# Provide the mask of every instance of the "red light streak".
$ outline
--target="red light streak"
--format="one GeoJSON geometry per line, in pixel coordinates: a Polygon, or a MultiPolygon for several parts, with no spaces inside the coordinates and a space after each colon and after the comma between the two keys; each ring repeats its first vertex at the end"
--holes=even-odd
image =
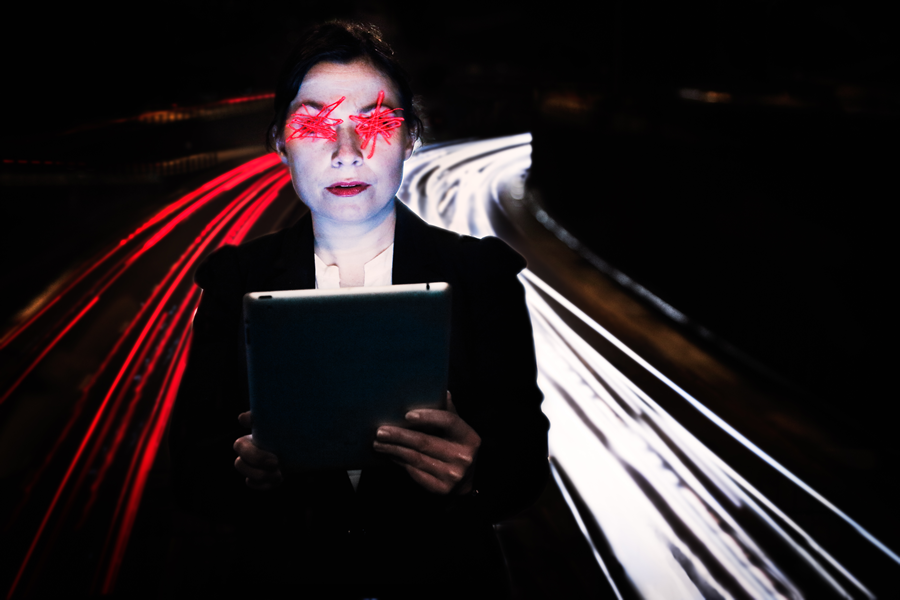
{"type": "Polygon", "coordinates": [[[265,94],[260,94],[242,97],[227,99],[218,102],[213,104],[235,104],[255,101],[269,99],[274,99],[275,95],[274,93],[263,93],[265,94]]]}
{"type": "MultiPolygon", "coordinates": [[[[280,161],[277,155],[270,153],[250,161],[231,170],[212,180],[165,208],[134,232],[129,238],[156,224],[161,219],[207,192],[214,191],[217,195],[232,189],[249,178],[278,165],[280,161]]],[[[215,198],[214,194],[209,199],[215,198]]]]}
{"type": "MultiPolygon", "coordinates": [[[[187,349],[190,336],[190,327],[186,327],[181,338],[162,387],[156,399],[153,412],[137,446],[115,512],[104,552],[105,557],[110,557],[103,580],[101,593],[105,595],[112,593],[114,586],[136,517],[149,474],[155,461],[162,437],[177,396],[177,392],[187,363],[187,349]],[[124,505],[124,514],[118,528],[114,526],[124,505]],[[110,553],[109,547],[114,531],[115,539],[110,553]]],[[[199,302],[199,295],[194,291],[182,304],[179,312],[183,314],[185,306],[192,305],[195,309],[199,302]]]]}
{"type": "MultiPolygon", "coordinates": [[[[262,162],[259,158],[243,166],[248,168],[242,173],[240,167],[225,174],[231,176],[224,179],[220,177],[212,182],[220,182],[219,186],[197,200],[198,193],[208,188],[209,184],[177,201],[177,209],[194,200],[165,227],[139,249],[120,259],[93,288],[88,291],[88,296],[100,296],[139,258],[157,243],[177,225],[221,193],[231,189],[241,182],[263,170],[279,163],[276,156],[268,155],[269,161],[262,162]]],[[[4,403],[47,354],[71,328],[71,323],[44,350],[25,370],[21,376],[11,385],[0,399],[0,406],[4,403]]],[[[21,328],[6,339],[0,348],[11,341],[78,283],[99,266],[98,262],[81,274],[21,328]]],[[[100,262],[105,262],[125,242],[162,219],[158,213],[102,258],[100,262]]],[[[175,211],[170,206],[162,211],[164,217],[175,211]]],[[[83,311],[77,318],[84,315],[83,311]]]]}
{"type": "Polygon", "coordinates": [[[309,114],[309,107],[305,104],[299,107],[307,112],[303,115],[298,111],[293,114],[288,126],[295,131],[286,139],[325,139],[331,141],[337,141],[335,125],[343,123],[343,119],[329,118],[330,113],[346,98],[342,96],[339,100],[324,107],[315,115],[309,114]]]}
{"type": "MultiPolygon", "coordinates": [[[[127,481],[132,479],[132,474],[140,459],[140,468],[133,482],[124,486],[117,507],[114,522],[125,504],[124,515],[117,531],[111,526],[110,537],[116,532],[116,540],[111,553],[106,554],[111,557],[105,576],[101,594],[111,593],[136,517],[144,487],[155,458],[164,429],[175,400],[178,386],[186,364],[187,355],[185,351],[188,328],[186,328],[174,358],[170,363],[169,372],[177,365],[174,383],[164,385],[157,397],[153,415],[144,430],[145,435],[139,443],[132,460],[127,481]],[[143,452],[146,432],[153,430],[143,452]],[[160,401],[164,396],[163,409],[159,410],[160,401]]],[[[282,187],[290,181],[289,175],[283,176],[248,210],[232,226],[220,245],[233,243],[238,244],[244,239],[255,221],[277,197],[282,187]]],[[[190,305],[192,315],[199,301],[195,288],[181,305],[173,323],[177,323],[190,305]]],[[[166,347],[164,342],[159,348],[166,347]]]]}
{"type": "Polygon", "coordinates": [[[351,115],[350,120],[357,122],[356,131],[363,141],[360,148],[366,149],[368,142],[372,140],[372,146],[367,158],[371,159],[374,154],[377,137],[379,133],[389,145],[392,134],[392,130],[400,127],[404,119],[400,117],[387,115],[402,108],[386,110],[380,110],[385,94],[383,90],[378,93],[376,108],[369,116],[351,115]]]}
{"type": "MultiPolygon", "coordinates": [[[[117,532],[114,527],[110,528],[107,547],[114,532],[116,532],[116,540],[112,552],[106,555],[111,557],[104,579],[102,594],[111,593],[137,513],[145,484],[156,455],[160,440],[176,397],[178,385],[186,363],[185,341],[190,330],[188,326],[179,344],[179,348],[169,366],[168,380],[174,366],[177,365],[176,378],[173,384],[165,384],[157,396],[153,413],[134,454],[126,481],[131,481],[135,467],[140,459],[140,470],[133,482],[123,487],[113,520],[115,522],[122,509],[123,503],[127,502],[123,518],[117,532]],[[148,433],[152,429],[145,451],[141,451],[148,433]],[[160,412],[160,401],[164,395],[165,399],[160,412]]],[[[277,197],[281,190],[291,179],[288,175],[282,174],[272,187],[256,201],[251,209],[244,212],[232,226],[219,245],[241,243],[256,220],[277,197]]],[[[167,346],[168,340],[175,327],[190,306],[192,316],[200,299],[195,288],[181,304],[164,342],[159,345],[160,351],[167,346]]],[[[143,377],[141,384],[147,380],[143,377]]]]}
{"type": "Polygon", "coordinates": [[[0,399],[1,406],[12,393],[31,372],[37,365],[55,346],[81,319],[99,300],[99,296],[95,296],[78,314],[44,349],[40,354],[22,373],[19,377],[3,395],[0,399]]]}
{"type": "MultiPolygon", "coordinates": [[[[209,225],[170,269],[168,274],[146,302],[139,316],[133,320],[132,324],[138,323],[145,310],[156,306],[141,332],[131,352],[124,362],[116,379],[111,386],[104,403],[108,400],[120,383],[134,381],[135,376],[152,348],[159,330],[159,320],[171,297],[184,280],[191,269],[202,256],[203,252],[224,225],[236,215],[264,189],[273,183],[290,177],[280,170],[257,182],[236,199],[210,223],[220,225],[213,233],[205,235],[209,225]],[[169,286],[162,298],[156,299],[165,287],[169,286]],[[202,240],[199,248],[188,258],[191,251],[202,240]],[[182,272],[174,275],[180,267],[182,272]]],[[[91,497],[84,510],[85,514],[94,503],[97,491],[105,478],[106,473],[116,455],[125,435],[137,402],[131,402],[111,444],[105,451],[105,459],[97,474],[91,487],[91,497]]],[[[123,402],[128,389],[127,385],[119,389],[105,423],[86,461],[75,487],[80,488],[106,439],[123,402]]],[[[157,345],[157,352],[141,380],[145,380],[155,366],[161,347],[157,345]]],[[[120,339],[128,338],[132,328],[128,328],[120,339]]]]}
{"type": "Polygon", "coordinates": [[[240,244],[249,232],[249,230],[260,216],[277,197],[283,187],[290,182],[290,177],[286,172],[279,181],[278,179],[267,193],[261,197],[252,210],[245,212],[236,226],[223,240],[222,245],[227,244],[240,244]]]}
{"type": "MultiPolygon", "coordinates": [[[[5,334],[0,342],[0,351],[31,326],[62,298],[89,275],[117,253],[134,238],[175,212],[201,197],[199,202],[205,204],[223,192],[232,189],[256,174],[279,164],[277,155],[267,154],[229,171],[207,183],[161,210],[127,237],[121,240],[117,246],[108,251],[101,257],[91,262],[90,266],[69,282],[64,289],[32,316],[22,323],[15,326],[5,334]],[[206,192],[210,193],[203,197],[206,192]]],[[[153,244],[144,247],[143,251],[148,250],[153,244]]],[[[88,295],[98,295],[92,290],[88,295]]],[[[111,280],[118,279],[117,274],[111,280]]]]}
{"type": "MultiPolygon", "coordinates": [[[[123,381],[134,381],[139,368],[146,363],[147,365],[139,382],[132,391],[133,401],[128,403],[128,411],[122,421],[126,425],[131,421],[133,413],[149,375],[154,371],[174,329],[176,321],[171,321],[164,339],[160,342],[156,339],[164,323],[148,323],[147,328],[155,327],[150,339],[140,345],[142,349],[141,353],[133,363],[132,369],[123,381]],[[147,363],[147,356],[152,347],[157,349],[147,363]]],[[[115,457],[126,433],[126,426],[120,426],[112,444],[105,451],[106,458],[91,487],[92,499],[85,508],[85,513],[89,510],[96,497],[96,493],[115,457]]],[[[237,223],[231,228],[232,232],[247,222],[249,217],[255,220],[257,214],[276,197],[279,190],[275,189],[255,200],[252,216],[248,209],[237,223]]],[[[289,180],[289,175],[276,172],[275,176],[266,178],[247,191],[247,201],[252,200],[256,193],[274,182],[273,188],[289,180]]],[[[110,415],[116,414],[125,397],[127,387],[121,390],[114,403],[110,415]]],[[[111,422],[111,418],[98,439],[105,439],[111,422]]],[[[98,443],[86,464],[92,464],[99,447],[98,443]]],[[[170,284],[174,287],[181,285],[183,277],[170,284]]],[[[232,243],[232,239],[226,236],[224,243],[232,243]]],[[[235,210],[241,210],[242,205],[235,210]]],[[[160,308],[165,308],[161,302],[160,308]]],[[[144,305],[151,305],[150,301],[144,305]]]]}
{"type": "MultiPolygon", "coordinates": [[[[101,404],[62,480],[38,529],[18,572],[12,587],[9,592],[10,598],[15,590],[56,507],[76,468],[93,437],[94,447],[91,453],[91,459],[87,461],[81,475],[73,489],[72,496],[80,487],[84,477],[110,427],[117,408],[107,411],[110,404],[110,399],[118,386],[122,382],[124,373],[132,362],[139,348],[144,348],[143,357],[148,347],[148,332],[156,326],[162,310],[188,273],[210,244],[221,231],[227,222],[234,218],[261,191],[271,184],[278,188],[265,193],[254,203],[255,207],[250,217],[246,216],[233,225],[227,239],[243,238],[252,223],[266,206],[277,196],[278,190],[289,181],[289,176],[280,169],[276,173],[255,184],[233,201],[210,222],[182,256],[170,269],[164,280],[156,289],[127,330],[120,338],[113,350],[104,361],[89,387],[93,386],[98,376],[107,366],[149,308],[155,305],[156,309],[143,329],[138,339],[101,404]],[[157,303],[155,299],[166,285],[166,280],[171,282],[166,293],[157,303]],[[102,429],[104,434],[94,437],[94,433],[102,420],[107,420],[102,429]],[[179,266],[181,270],[173,278],[179,266]]],[[[277,156],[268,155],[263,162],[259,158],[229,173],[234,177],[235,172],[243,180],[263,170],[279,164],[277,156]]],[[[169,340],[188,304],[182,303],[177,317],[173,320],[165,339],[169,340]]],[[[130,424],[133,411],[129,409],[124,423],[117,432],[115,445],[120,444],[124,427],[130,424]]],[[[185,202],[196,197],[205,190],[209,189],[214,182],[210,183],[184,198],[185,202]]],[[[157,345],[158,350],[151,364],[154,369],[165,344],[157,345]]],[[[147,249],[146,245],[139,252],[143,253],[147,249]]],[[[93,304],[82,309],[86,312],[93,304]]],[[[170,395],[174,403],[174,390],[170,395]]],[[[71,420],[65,431],[70,430],[71,420]]],[[[151,338],[155,339],[158,329],[151,338]]],[[[156,221],[162,217],[157,214],[156,221]]],[[[235,187],[234,183],[226,188],[235,187]]],[[[147,223],[141,228],[146,230],[147,223]]],[[[220,194],[224,189],[216,191],[220,194]]],[[[85,397],[89,390],[85,389],[85,397]]],[[[112,404],[119,404],[118,400],[112,404]]],[[[179,200],[180,205],[185,204],[179,200]]]]}
{"type": "Polygon", "coordinates": [[[128,260],[129,265],[157,243],[175,227],[223,192],[233,189],[237,185],[265,170],[279,165],[279,160],[275,154],[266,154],[263,158],[269,159],[258,164],[252,164],[260,159],[252,161],[232,171],[239,171],[231,181],[227,181],[225,185],[215,188],[185,209],[149,240],[143,246],[137,255],[128,260]]]}

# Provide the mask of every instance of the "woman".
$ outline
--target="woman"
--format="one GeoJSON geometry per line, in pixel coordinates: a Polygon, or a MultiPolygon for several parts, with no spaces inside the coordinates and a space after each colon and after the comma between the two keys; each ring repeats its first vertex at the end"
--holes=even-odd
{"type": "Polygon", "coordinates": [[[532,336],[522,288],[516,276],[525,261],[497,238],[473,239],[427,225],[394,198],[421,127],[407,80],[376,28],[334,21],[311,29],[286,64],[278,83],[271,139],[291,174],[294,188],[311,212],[293,227],[237,247],[224,247],[210,256],[195,274],[204,293],[194,321],[191,353],[172,423],[170,448],[181,506],[234,525],[246,546],[224,589],[235,591],[243,583],[253,592],[261,585],[273,593],[346,588],[358,593],[417,597],[503,597],[505,586],[503,562],[490,524],[522,510],[536,499],[547,481],[547,419],[541,414],[532,336]],[[252,291],[420,283],[446,280],[454,289],[447,410],[415,410],[407,414],[408,427],[380,427],[373,446],[393,460],[393,466],[356,472],[329,471],[290,476],[280,473],[277,457],[256,447],[250,434],[241,310],[242,295],[252,291]]]}

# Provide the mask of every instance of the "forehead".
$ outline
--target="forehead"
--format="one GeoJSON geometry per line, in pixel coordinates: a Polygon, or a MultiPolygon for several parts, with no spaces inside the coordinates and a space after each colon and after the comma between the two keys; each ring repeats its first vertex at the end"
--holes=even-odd
{"type": "Polygon", "coordinates": [[[330,103],[342,96],[346,96],[349,104],[373,102],[381,90],[385,91],[385,104],[396,105],[399,101],[399,95],[392,80],[367,61],[360,60],[345,64],[326,62],[317,63],[308,71],[301,84],[293,105],[298,105],[306,101],[314,101],[320,103],[330,103]]]}

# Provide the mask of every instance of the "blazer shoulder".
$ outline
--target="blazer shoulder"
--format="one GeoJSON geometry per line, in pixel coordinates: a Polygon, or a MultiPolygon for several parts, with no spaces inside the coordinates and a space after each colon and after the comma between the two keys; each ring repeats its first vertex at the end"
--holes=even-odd
{"type": "Polygon", "coordinates": [[[275,263],[281,254],[290,229],[286,229],[274,233],[265,235],[240,245],[225,245],[207,255],[197,268],[194,277],[194,282],[205,290],[211,289],[216,290],[240,287],[242,283],[246,281],[251,270],[275,263]]]}
{"type": "Polygon", "coordinates": [[[208,254],[199,265],[194,275],[194,282],[204,290],[220,288],[228,279],[233,277],[237,271],[238,261],[238,247],[233,245],[226,245],[208,254]]]}
{"type": "Polygon", "coordinates": [[[527,266],[525,259],[501,240],[493,236],[481,238],[460,234],[426,222],[412,211],[407,205],[397,203],[398,230],[402,229],[415,246],[427,252],[434,248],[440,257],[440,261],[453,272],[458,272],[470,276],[501,277],[505,275],[515,275],[527,266]]]}
{"type": "Polygon", "coordinates": [[[457,260],[464,271],[475,275],[490,278],[514,276],[527,266],[526,260],[506,243],[495,236],[487,236],[481,239],[469,236],[459,236],[456,245],[457,260]]]}

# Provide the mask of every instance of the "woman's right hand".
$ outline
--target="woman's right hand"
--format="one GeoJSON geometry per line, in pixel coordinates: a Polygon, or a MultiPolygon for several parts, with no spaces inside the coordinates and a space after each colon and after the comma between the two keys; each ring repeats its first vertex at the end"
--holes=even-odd
{"type": "MultiPolygon", "coordinates": [[[[235,461],[235,467],[245,478],[246,485],[252,489],[263,490],[270,490],[280,486],[283,481],[278,462],[277,456],[256,446],[251,433],[238,439],[233,446],[238,455],[235,461]]],[[[251,427],[251,414],[249,411],[240,414],[238,418],[240,424],[247,429],[251,427]]]]}

